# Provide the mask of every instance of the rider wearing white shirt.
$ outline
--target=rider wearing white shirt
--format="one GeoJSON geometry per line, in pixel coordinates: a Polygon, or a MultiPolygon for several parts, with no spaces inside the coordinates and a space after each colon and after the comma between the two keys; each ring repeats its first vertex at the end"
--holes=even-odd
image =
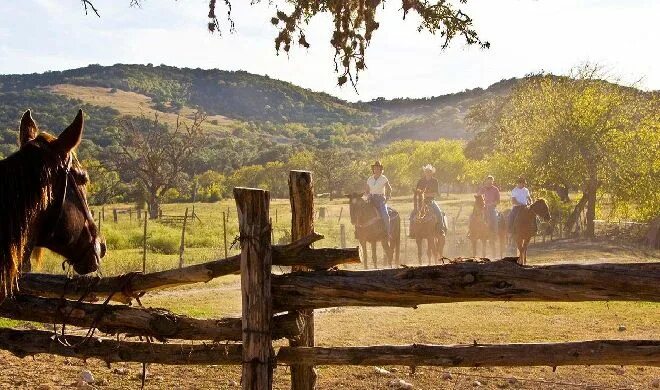
{"type": "Polygon", "coordinates": [[[519,177],[517,181],[517,185],[512,191],[511,196],[511,200],[513,207],[509,216],[509,231],[513,233],[513,228],[515,219],[517,215],[521,208],[525,207],[532,203],[532,200],[529,189],[526,186],[526,181],[524,177],[519,177]]]}
{"type": "Polygon", "coordinates": [[[388,179],[382,174],[384,166],[378,161],[377,161],[371,166],[373,175],[367,179],[367,185],[365,191],[368,196],[370,201],[377,209],[381,218],[382,218],[386,232],[389,238],[390,232],[390,220],[386,202],[390,197],[392,189],[388,179]]]}

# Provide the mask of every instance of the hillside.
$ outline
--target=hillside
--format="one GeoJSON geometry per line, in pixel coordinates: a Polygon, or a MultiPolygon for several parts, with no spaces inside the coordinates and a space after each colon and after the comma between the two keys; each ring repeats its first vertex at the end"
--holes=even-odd
{"type": "Polygon", "coordinates": [[[297,149],[339,147],[363,151],[401,139],[434,140],[440,138],[469,139],[463,120],[471,105],[497,94],[506,94],[515,83],[515,79],[502,81],[484,90],[479,88],[453,94],[421,99],[377,99],[369,102],[351,103],[323,93],[314,92],[289,83],[241,71],[236,72],[143,65],[119,65],[107,66],[94,65],[71,70],[21,75],[0,75],[0,158],[15,150],[15,127],[20,114],[27,108],[33,109],[42,128],[58,131],[63,128],[77,107],[82,106],[89,115],[86,140],[81,152],[94,156],[117,140],[113,126],[120,116],[157,116],[160,120],[172,124],[178,116],[189,117],[199,108],[209,114],[205,129],[216,138],[209,146],[206,168],[226,171],[242,165],[285,159],[297,149]]]}

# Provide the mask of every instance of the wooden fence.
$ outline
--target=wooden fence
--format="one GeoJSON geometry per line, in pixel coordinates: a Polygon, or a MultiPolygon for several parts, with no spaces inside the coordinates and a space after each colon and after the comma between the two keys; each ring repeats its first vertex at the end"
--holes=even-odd
{"type": "Polygon", "coordinates": [[[493,262],[458,262],[440,266],[364,271],[339,271],[336,266],[360,262],[358,248],[336,249],[310,247],[324,237],[315,233],[312,177],[308,171],[292,171],[289,178],[293,243],[272,246],[268,191],[240,188],[234,189],[239,224],[241,255],[195,265],[153,273],[135,273],[107,278],[75,277],[30,273],[19,279],[19,294],[0,303],[0,316],[22,320],[88,327],[109,335],[149,336],[159,340],[207,340],[202,344],[179,342],[164,344],[56,334],[39,330],[0,329],[0,347],[22,357],[42,353],[81,358],[93,357],[110,362],[135,362],[169,364],[242,364],[242,388],[247,389],[272,389],[274,364],[291,365],[292,389],[314,389],[317,381],[316,365],[425,365],[454,367],[596,365],[603,364],[660,366],[660,340],[594,340],[565,343],[371,346],[357,347],[314,347],[314,309],[341,306],[388,306],[415,307],[421,304],[469,301],[660,301],[660,263],[523,266],[508,260],[493,262]],[[154,290],[202,282],[233,273],[241,273],[242,317],[199,320],[165,311],[124,305],[154,290]],[[293,272],[277,275],[271,272],[272,265],[291,266],[293,272]],[[273,339],[289,339],[289,345],[273,350],[273,339]]]}

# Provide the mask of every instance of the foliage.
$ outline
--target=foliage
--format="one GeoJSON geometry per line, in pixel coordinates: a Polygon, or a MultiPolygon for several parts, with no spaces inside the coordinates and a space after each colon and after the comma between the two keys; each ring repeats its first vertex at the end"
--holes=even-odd
{"type": "MultiPolygon", "coordinates": [[[[495,170],[505,183],[513,183],[518,175],[525,175],[534,185],[552,189],[559,187],[581,191],[587,198],[587,220],[594,221],[598,193],[609,193],[616,205],[632,205],[642,219],[649,218],[660,213],[660,205],[656,188],[660,178],[657,156],[660,145],[658,135],[660,124],[660,101],[657,93],[648,93],[604,81],[597,67],[587,65],[577,69],[568,77],[541,75],[529,78],[516,88],[508,100],[500,101],[496,116],[480,116],[487,139],[495,140],[493,151],[487,154],[488,167],[495,170]]],[[[593,221],[586,232],[593,235],[593,221]]]]}
{"type": "Polygon", "coordinates": [[[109,170],[104,164],[97,160],[90,159],[82,161],[82,164],[89,174],[90,181],[87,187],[88,195],[88,200],[90,204],[105,204],[123,201],[125,195],[128,191],[128,185],[122,181],[117,171],[109,170]]]}
{"type": "MultiPolygon", "coordinates": [[[[297,0],[288,0],[288,12],[277,7],[277,11],[270,21],[279,31],[275,41],[275,48],[278,53],[282,50],[288,54],[292,45],[297,43],[300,47],[309,48],[310,44],[306,38],[304,28],[315,15],[328,12],[333,18],[333,29],[331,43],[335,53],[334,58],[335,70],[338,74],[338,84],[343,86],[349,79],[355,88],[360,72],[366,68],[365,53],[375,31],[381,26],[376,20],[376,11],[385,5],[385,0],[323,0],[319,1],[297,0]]],[[[442,46],[443,50],[458,36],[462,36],[468,45],[478,45],[485,49],[490,46],[488,42],[482,42],[473,27],[471,18],[461,8],[456,8],[447,0],[440,0],[433,2],[426,0],[402,0],[401,7],[404,20],[412,10],[421,19],[417,31],[425,30],[433,34],[439,34],[443,41],[442,46]]],[[[218,1],[209,0],[208,27],[210,32],[221,32],[221,26],[217,16],[218,1]]],[[[231,16],[232,5],[230,0],[223,0],[230,31],[234,31],[234,22],[231,16]]],[[[85,12],[89,9],[100,16],[92,0],[83,0],[85,12]]],[[[130,5],[139,5],[143,0],[131,0],[130,5]]],[[[468,0],[460,0],[461,4],[468,0]]]]}
{"type": "Polygon", "coordinates": [[[184,120],[178,120],[174,128],[159,121],[157,115],[153,120],[145,118],[124,118],[120,123],[121,130],[117,144],[107,157],[114,169],[120,173],[125,181],[139,183],[149,196],[148,201],[151,217],[156,218],[158,214],[160,198],[166,191],[177,188],[185,176],[184,167],[198,148],[204,144],[205,140],[202,125],[206,117],[199,112],[190,123],[184,120]]]}
{"type": "Polygon", "coordinates": [[[393,184],[393,188],[397,194],[406,194],[411,193],[422,174],[421,168],[427,164],[432,164],[436,169],[435,176],[441,185],[454,184],[463,180],[466,167],[466,159],[463,153],[463,142],[441,139],[433,142],[411,141],[402,141],[394,142],[383,150],[382,159],[387,171],[386,174],[393,184]]]}

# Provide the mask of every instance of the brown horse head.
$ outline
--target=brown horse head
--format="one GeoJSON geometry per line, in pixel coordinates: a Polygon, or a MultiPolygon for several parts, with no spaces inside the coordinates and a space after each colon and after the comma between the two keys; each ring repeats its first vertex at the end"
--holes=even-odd
{"type": "Polygon", "coordinates": [[[544,199],[540,198],[531,205],[530,208],[534,213],[535,214],[544,221],[549,221],[551,218],[551,216],[548,205],[544,199]]]}
{"type": "Polygon", "coordinates": [[[2,186],[0,193],[0,202],[3,206],[0,211],[0,296],[12,292],[21,262],[29,261],[30,253],[37,247],[45,247],[64,257],[77,273],[84,274],[96,271],[105,252],[105,244],[98,233],[86,201],[87,174],[78,163],[73,152],[80,142],[84,125],[82,109],[72,123],[57,137],[45,133],[41,133],[28,110],[22,117],[19,134],[20,150],[0,162],[0,182],[2,186]]]}
{"type": "Polygon", "coordinates": [[[368,202],[363,199],[363,195],[360,193],[353,192],[355,193],[346,194],[345,196],[349,199],[349,212],[352,224],[355,225],[358,221],[366,208],[368,202]]]}
{"type": "Polygon", "coordinates": [[[483,194],[475,194],[474,196],[475,200],[474,207],[475,210],[481,209],[485,209],[485,200],[483,194]]]}

